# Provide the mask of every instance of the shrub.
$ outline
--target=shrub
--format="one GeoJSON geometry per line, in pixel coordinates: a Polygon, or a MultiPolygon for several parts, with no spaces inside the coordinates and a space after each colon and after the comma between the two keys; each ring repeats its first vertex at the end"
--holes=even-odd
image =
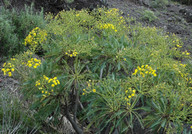
{"type": "Polygon", "coordinates": [[[147,21],[151,22],[157,19],[157,18],[153,11],[149,10],[146,10],[142,13],[142,17],[140,17],[144,20],[148,20],[147,21]]]}
{"type": "Polygon", "coordinates": [[[115,131],[129,133],[133,131],[135,120],[139,120],[142,128],[144,120],[145,126],[155,130],[162,130],[168,133],[170,129],[183,131],[183,124],[189,124],[192,122],[191,113],[191,86],[192,80],[191,71],[191,63],[186,61],[191,60],[190,53],[181,51],[182,43],[179,38],[174,35],[168,35],[161,30],[154,27],[143,27],[139,24],[131,25],[131,18],[123,18],[117,9],[103,9],[99,8],[90,13],[85,10],[77,11],[73,10],[67,11],[62,11],[55,16],[49,13],[46,17],[47,24],[45,28],[34,28],[25,39],[28,51],[16,55],[14,60],[9,60],[1,70],[9,72],[10,65],[14,65],[14,69],[13,76],[19,77],[24,84],[22,85],[24,96],[32,102],[31,108],[36,112],[36,119],[41,122],[46,120],[51,117],[47,124],[54,125],[55,130],[59,131],[58,127],[62,122],[62,117],[66,117],[77,133],[83,133],[83,131],[89,131],[89,128],[93,128],[94,133],[102,132],[111,133],[115,131]],[[80,118],[83,122],[87,129],[82,130],[80,124],[76,123],[80,118]],[[156,115],[165,117],[158,121],[156,115]],[[41,52],[39,56],[34,54],[41,52]],[[152,102],[152,105],[145,102],[152,102]],[[147,116],[142,115],[147,112],[147,116]],[[167,119],[167,115],[172,119],[167,119]],[[168,124],[175,125],[173,127],[168,124]],[[159,106],[155,108],[152,106],[159,106]]]}
{"type": "Polygon", "coordinates": [[[24,51],[25,47],[23,45],[24,39],[33,28],[37,26],[42,27],[45,25],[45,22],[43,18],[43,13],[35,13],[33,10],[33,6],[29,7],[25,7],[25,9],[24,10],[16,11],[16,9],[12,9],[10,10],[2,7],[1,11],[0,20],[0,27],[1,25],[0,32],[0,40],[2,48],[0,52],[2,55],[9,56],[7,55],[12,56],[20,52],[20,51],[24,51]]]}
{"type": "Polygon", "coordinates": [[[159,8],[163,8],[170,2],[167,0],[152,0],[150,4],[151,4],[152,7],[159,8]]]}

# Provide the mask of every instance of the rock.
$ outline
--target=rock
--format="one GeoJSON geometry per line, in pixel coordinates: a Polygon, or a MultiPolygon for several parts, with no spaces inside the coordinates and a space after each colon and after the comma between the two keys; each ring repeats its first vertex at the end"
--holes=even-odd
{"type": "Polygon", "coordinates": [[[181,9],[180,8],[179,13],[185,14],[187,11],[186,9],[181,9]]]}
{"type": "Polygon", "coordinates": [[[144,5],[148,7],[150,6],[150,1],[148,0],[142,0],[143,5],[144,5]]]}
{"type": "Polygon", "coordinates": [[[187,12],[186,15],[186,20],[188,23],[192,23],[192,10],[191,12],[187,12]]]}
{"type": "Polygon", "coordinates": [[[188,23],[192,23],[192,10],[182,9],[181,10],[180,8],[179,13],[181,13],[188,23]]]}
{"type": "Polygon", "coordinates": [[[168,18],[167,21],[170,22],[175,20],[171,17],[172,18],[168,18]]]}

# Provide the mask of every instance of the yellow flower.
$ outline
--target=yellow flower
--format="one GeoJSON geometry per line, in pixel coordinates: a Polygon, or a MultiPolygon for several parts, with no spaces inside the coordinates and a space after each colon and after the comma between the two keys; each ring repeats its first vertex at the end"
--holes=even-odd
{"type": "Polygon", "coordinates": [[[82,93],[82,95],[85,95],[85,93],[82,93]]]}
{"type": "Polygon", "coordinates": [[[131,96],[128,96],[128,98],[131,98],[131,96]]]}
{"type": "Polygon", "coordinates": [[[132,95],[131,93],[131,96],[135,96],[134,92],[132,95]]]}
{"type": "Polygon", "coordinates": [[[133,93],[137,92],[135,91],[137,90],[133,90],[133,93]]]}
{"type": "Polygon", "coordinates": [[[181,48],[183,46],[177,45],[175,45],[179,48],[181,48]]]}
{"type": "Polygon", "coordinates": [[[8,72],[9,77],[13,76],[12,75],[12,73],[10,72],[8,72]]]}
{"type": "Polygon", "coordinates": [[[96,91],[96,89],[93,89],[94,94],[96,91]]]}
{"type": "Polygon", "coordinates": [[[55,87],[55,85],[53,84],[50,86],[55,87]]]}
{"type": "Polygon", "coordinates": [[[135,68],[135,75],[138,71],[137,68],[136,70],[135,68]]]}
{"type": "Polygon", "coordinates": [[[61,81],[57,80],[57,83],[60,84],[60,82],[61,81]]]}
{"type": "Polygon", "coordinates": [[[83,89],[84,92],[87,90],[83,89]]]}
{"type": "Polygon", "coordinates": [[[124,58],[124,61],[126,61],[126,58],[124,58]]]}
{"type": "Polygon", "coordinates": [[[30,67],[32,67],[32,64],[27,65],[30,67]]]}
{"type": "Polygon", "coordinates": [[[34,66],[34,68],[37,68],[37,66],[34,66]]]}
{"type": "Polygon", "coordinates": [[[11,71],[14,72],[14,70],[16,69],[12,68],[11,71]]]}
{"type": "Polygon", "coordinates": [[[3,66],[4,68],[6,65],[6,63],[4,63],[3,66]]]}
{"type": "Polygon", "coordinates": [[[44,91],[41,92],[44,93],[44,91]]]}
{"type": "Polygon", "coordinates": [[[187,52],[186,55],[190,55],[191,54],[187,52]]]}
{"type": "Polygon", "coordinates": [[[40,61],[38,59],[34,58],[34,61],[36,62],[40,61]]]}
{"type": "Polygon", "coordinates": [[[48,83],[49,83],[54,79],[49,79],[48,83]]]}

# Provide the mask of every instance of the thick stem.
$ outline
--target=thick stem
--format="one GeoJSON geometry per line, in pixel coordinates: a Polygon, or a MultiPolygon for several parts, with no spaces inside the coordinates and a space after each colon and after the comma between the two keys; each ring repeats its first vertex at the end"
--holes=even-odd
{"type": "Polygon", "coordinates": [[[76,80],[75,83],[75,90],[74,88],[75,94],[75,100],[74,111],[74,115],[73,119],[76,123],[76,117],[78,105],[79,98],[78,93],[78,84],[76,80]]]}
{"type": "Polygon", "coordinates": [[[76,117],[78,104],[78,93],[76,89],[75,90],[75,100],[74,111],[74,115],[73,119],[76,123],[76,117]]]}
{"type": "Polygon", "coordinates": [[[82,129],[79,128],[77,124],[71,117],[68,110],[68,106],[66,106],[66,113],[65,111],[66,115],[66,118],[69,120],[77,134],[84,134],[82,129]]]}

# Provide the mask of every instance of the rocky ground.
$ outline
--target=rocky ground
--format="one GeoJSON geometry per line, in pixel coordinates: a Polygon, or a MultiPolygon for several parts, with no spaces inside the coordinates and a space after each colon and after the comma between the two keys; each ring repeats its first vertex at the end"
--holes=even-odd
{"type": "Polygon", "coordinates": [[[136,20],[140,22],[145,26],[154,26],[165,30],[166,32],[173,33],[181,38],[184,43],[183,50],[187,49],[191,54],[192,52],[192,6],[181,5],[181,4],[171,2],[166,6],[162,8],[155,8],[151,7],[149,1],[147,0],[142,0],[144,1],[139,3],[137,2],[133,2],[129,0],[108,0],[109,7],[119,8],[119,9],[123,11],[124,15],[128,14],[132,17],[136,18],[136,20]],[[153,21],[151,22],[144,20],[143,19],[143,12],[146,10],[151,10],[157,18],[153,21]]]}

